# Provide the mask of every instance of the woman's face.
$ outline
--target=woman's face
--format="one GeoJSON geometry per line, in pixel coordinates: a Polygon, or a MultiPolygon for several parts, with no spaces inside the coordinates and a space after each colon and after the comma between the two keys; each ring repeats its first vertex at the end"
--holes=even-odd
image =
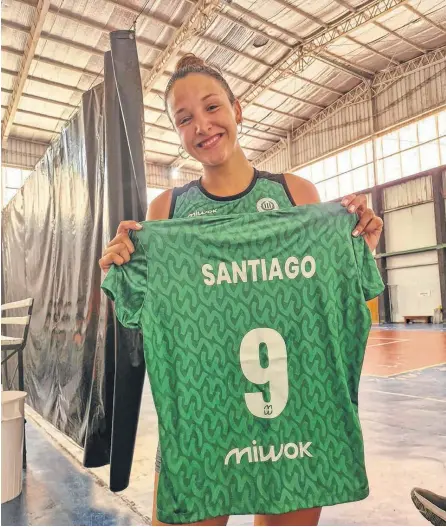
{"type": "Polygon", "coordinates": [[[241,107],[237,101],[232,105],[225,90],[217,80],[205,74],[193,73],[175,82],[168,98],[168,107],[171,118],[180,137],[183,147],[191,156],[204,165],[213,166],[220,165],[229,159],[237,146],[237,123],[241,121],[241,107]]]}

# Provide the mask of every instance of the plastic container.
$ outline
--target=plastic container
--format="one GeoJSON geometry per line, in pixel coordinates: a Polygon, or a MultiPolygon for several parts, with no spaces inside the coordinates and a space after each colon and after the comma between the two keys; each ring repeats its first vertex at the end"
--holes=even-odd
{"type": "Polygon", "coordinates": [[[17,497],[22,492],[22,475],[23,453],[24,429],[24,407],[26,392],[18,391],[1,391],[1,398],[2,411],[1,424],[2,428],[1,447],[1,478],[2,482],[1,491],[1,503],[4,503],[17,497]]]}

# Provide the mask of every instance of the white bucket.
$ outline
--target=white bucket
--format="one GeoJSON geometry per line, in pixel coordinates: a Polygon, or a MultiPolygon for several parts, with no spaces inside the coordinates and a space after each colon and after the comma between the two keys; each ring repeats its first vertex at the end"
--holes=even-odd
{"type": "Polygon", "coordinates": [[[2,428],[1,447],[1,478],[2,482],[1,491],[1,503],[4,503],[17,497],[22,492],[22,475],[23,453],[24,429],[24,407],[26,392],[18,391],[1,391],[1,398],[2,411],[1,424],[2,428]]]}

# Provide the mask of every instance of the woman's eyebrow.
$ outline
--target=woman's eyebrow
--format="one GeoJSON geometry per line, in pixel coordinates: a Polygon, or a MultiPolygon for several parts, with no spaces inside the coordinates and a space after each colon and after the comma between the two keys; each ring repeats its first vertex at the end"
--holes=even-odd
{"type": "MultiPolygon", "coordinates": [[[[219,95],[215,93],[211,93],[203,97],[201,100],[204,101],[209,98],[213,96],[217,96],[219,95]]],[[[180,108],[174,113],[174,117],[175,116],[183,111],[185,111],[185,108],[180,108]]]]}

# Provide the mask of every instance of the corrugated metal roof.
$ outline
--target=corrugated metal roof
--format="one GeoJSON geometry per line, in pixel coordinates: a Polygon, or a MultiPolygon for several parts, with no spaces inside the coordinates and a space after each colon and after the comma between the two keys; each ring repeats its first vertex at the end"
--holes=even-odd
{"type": "MultiPolygon", "coordinates": [[[[272,146],[287,131],[293,131],[360,82],[358,75],[378,72],[421,55],[424,50],[436,49],[446,45],[446,0],[412,0],[406,4],[417,10],[419,14],[401,4],[376,18],[377,25],[371,21],[341,35],[323,50],[320,58],[316,55],[304,70],[288,69],[244,111],[245,122],[252,128],[240,139],[250,160],[272,146]],[[327,65],[335,60],[339,65],[327,65]],[[258,127],[264,132],[255,133],[258,127]]],[[[102,79],[103,52],[109,48],[108,32],[113,29],[129,29],[146,0],[55,0],[47,14],[11,132],[12,136],[48,142],[73,112],[80,101],[81,94],[102,79]]],[[[221,69],[237,97],[241,97],[290,52],[291,47],[326,30],[324,26],[338,22],[350,14],[345,4],[351,5],[351,12],[365,4],[361,1],[339,2],[335,0],[239,0],[228,3],[221,1],[221,8],[203,33],[189,39],[168,64],[166,72],[154,85],[154,91],[163,92],[178,57],[190,50],[221,69]],[[270,38],[264,47],[254,48],[253,41],[260,33],[270,38]]],[[[198,0],[152,2],[137,20],[137,40],[143,83],[162,49],[166,47],[198,0]]],[[[2,72],[3,106],[10,104],[10,94],[20,67],[27,37],[35,15],[34,0],[9,0],[2,10],[2,72]]],[[[147,159],[156,163],[169,164],[178,156],[179,140],[164,112],[164,103],[160,94],[152,92],[145,97],[145,118],[148,125],[146,132],[147,159]]],[[[193,161],[187,161],[187,166],[197,167],[193,161]]]]}

